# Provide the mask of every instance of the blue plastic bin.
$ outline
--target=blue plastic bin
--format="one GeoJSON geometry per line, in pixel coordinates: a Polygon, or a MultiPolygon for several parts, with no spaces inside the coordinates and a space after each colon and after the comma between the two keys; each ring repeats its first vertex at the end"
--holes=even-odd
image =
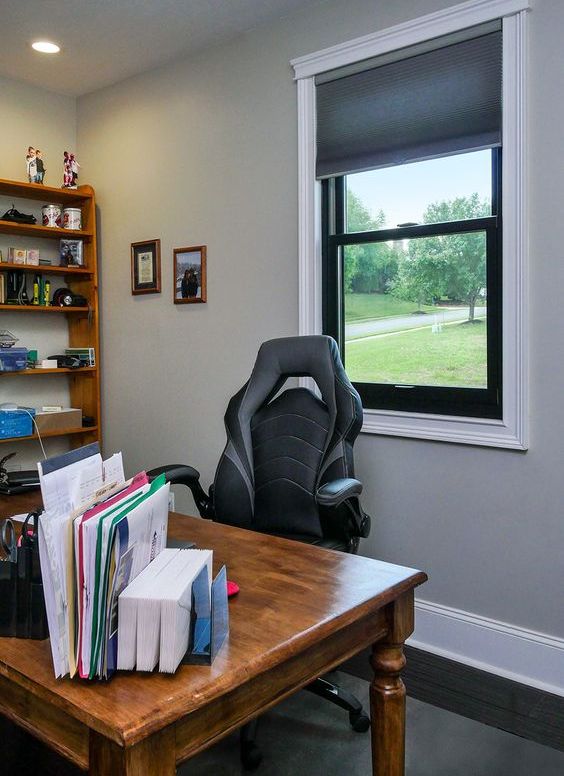
{"type": "Polygon", "coordinates": [[[5,371],[17,371],[25,369],[27,368],[28,350],[25,348],[20,348],[13,347],[9,348],[0,348],[0,372],[5,371]]]}
{"type": "Polygon", "coordinates": [[[29,436],[33,433],[33,424],[31,416],[35,416],[35,409],[31,408],[24,408],[28,411],[22,409],[14,410],[0,410],[0,438],[11,438],[29,436]]]}

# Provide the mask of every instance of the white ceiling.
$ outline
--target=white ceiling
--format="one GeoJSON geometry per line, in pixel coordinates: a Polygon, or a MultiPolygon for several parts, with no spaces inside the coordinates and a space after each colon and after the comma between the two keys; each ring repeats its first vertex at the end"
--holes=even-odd
{"type": "Polygon", "coordinates": [[[312,0],[0,0],[0,75],[30,83],[59,93],[76,96],[84,94],[204,48],[224,41],[256,26],[282,16],[312,0]],[[38,39],[51,40],[61,45],[62,51],[56,55],[45,55],[32,50],[29,43],[38,39]]]}

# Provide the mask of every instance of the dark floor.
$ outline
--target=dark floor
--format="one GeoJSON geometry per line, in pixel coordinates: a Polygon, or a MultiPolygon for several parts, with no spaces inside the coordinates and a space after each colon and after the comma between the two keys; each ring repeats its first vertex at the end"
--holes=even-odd
{"type": "MultiPolygon", "coordinates": [[[[564,752],[554,750],[415,700],[408,698],[407,709],[406,776],[564,776],[564,752]]],[[[263,752],[263,763],[254,773],[258,776],[368,776],[371,772],[370,735],[353,733],[348,726],[346,713],[307,692],[300,692],[275,708],[261,719],[258,738],[263,752]]],[[[239,763],[237,734],[226,739],[179,768],[179,776],[239,776],[245,773],[239,763]]],[[[347,674],[339,673],[338,683],[354,692],[368,708],[368,683],[347,674]]]]}
{"type": "MultiPolygon", "coordinates": [[[[564,776],[564,752],[552,749],[408,697],[407,705],[406,776],[564,776]]],[[[254,773],[258,776],[367,776],[371,773],[370,735],[354,733],[348,726],[347,713],[303,690],[282,703],[261,718],[258,738],[263,754],[263,763],[254,773]]],[[[83,773],[47,750],[41,743],[21,732],[4,718],[0,718],[0,740],[3,744],[0,760],[0,776],[79,776],[83,773]]],[[[234,734],[178,768],[178,776],[242,776],[247,773],[240,767],[238,734],[234,734]]],[[[368,707],[368,682],[340,672],[332,677],[337,683],[353,692],[368,707]]]]}

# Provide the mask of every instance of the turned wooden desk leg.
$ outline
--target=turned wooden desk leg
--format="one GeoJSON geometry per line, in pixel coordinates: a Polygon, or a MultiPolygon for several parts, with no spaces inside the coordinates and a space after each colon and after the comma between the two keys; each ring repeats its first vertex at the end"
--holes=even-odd
{"type": "Polygon", "coordinates": [[[405,722],[406,690],[400,675],[406,663],[403,651],[403,642],[413,631],[413,593],[411,592],[394,603],[390,611],[390,628],[387,637],[373,646],[371,660],[374,676],[370,691],[373,776],[403,776],[405,771],[405,722]]]}
{"type": "Polygon", "coordinates": [[[172,776],[176,775],[175,752],[175,736],[173,727],[157,733],[132,747],[125,749],[109,739],[90,730],[89,761],[88,776],[172,776]]]}

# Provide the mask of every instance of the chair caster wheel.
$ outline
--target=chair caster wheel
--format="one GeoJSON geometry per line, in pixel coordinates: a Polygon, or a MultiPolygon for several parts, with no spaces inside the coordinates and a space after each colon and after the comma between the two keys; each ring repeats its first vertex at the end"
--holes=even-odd
{"type": "Polygon", "coordinates": [[[251,742],[241,744],[241,750],[240,755],[242,764],[245,770],[250,771],[256,770],[262,761],[262,753],[257,745],[251,742]]]}
{"type": "Polygon", "coordinates": [[[352,729],[356,732],[363,733],[369,730],[370,724],[370,720],[368,716],[362,711],[360,712],[349,712],[349,719],[352,729]]]}

